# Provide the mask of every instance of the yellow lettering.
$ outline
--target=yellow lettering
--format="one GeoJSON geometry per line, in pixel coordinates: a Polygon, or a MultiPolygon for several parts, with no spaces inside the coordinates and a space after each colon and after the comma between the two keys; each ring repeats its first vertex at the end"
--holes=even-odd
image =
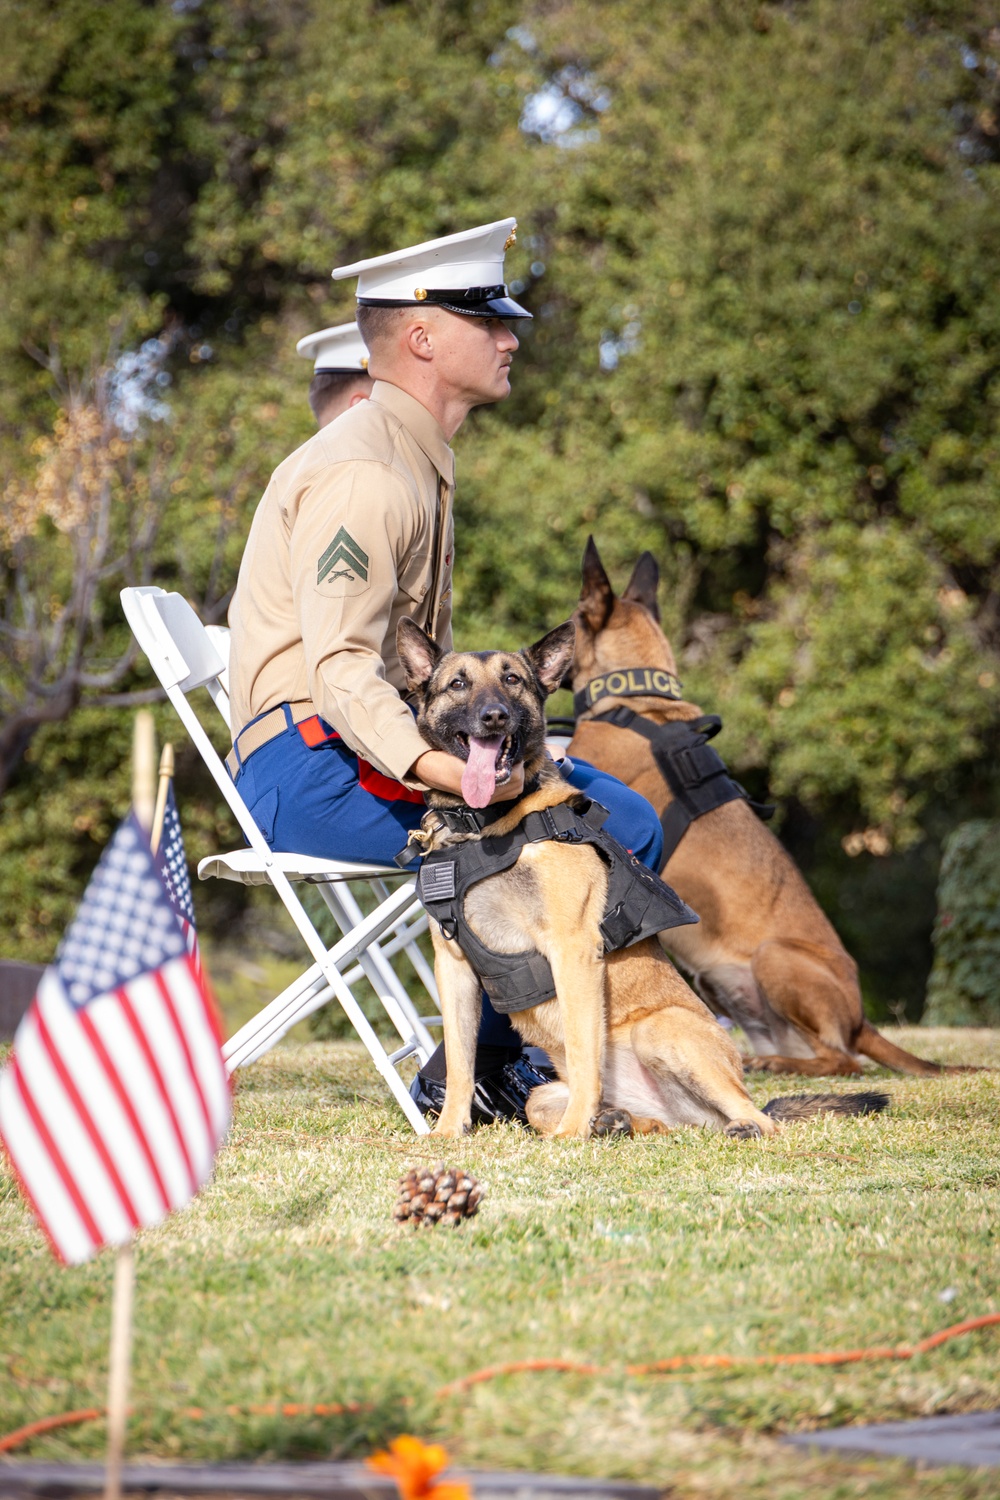
{"type": "Polygon", "coordinates": [[[627,687],[627,679],[624,673],[620,672],[615,672],[608,675],[606,680],[608,692],[614,694],[619,694],[624,692],[627,687]]]}
{"type": "Polygon", "coordinates": [[[588,693],[592,704],[599,697],[604,688],[605,680],[602,676],[592,680],[588,686],[588,693]]]}
{"type": "Polygon", "coordinates": [[[628,673],[628,680],[630,692],[641,692],[643,688],[648,687],[648,681],[649,673],[647,668],[643,670],[641,676],[641,680],[636,680],[637,675],[634,669],[630,669],[628,673]]]}

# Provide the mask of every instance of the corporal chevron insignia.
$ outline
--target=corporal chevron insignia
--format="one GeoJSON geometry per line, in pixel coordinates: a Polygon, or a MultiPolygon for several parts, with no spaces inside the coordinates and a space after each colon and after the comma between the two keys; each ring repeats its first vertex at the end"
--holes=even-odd
{"type": "Polygon", "coordinates": [[[355,574],[367,582],[369,556],[342,526],[337,532],[331,543],[318,561],[317,572],[317,586],[330,576],[338,565],[342,565],[348,578],[355,574]]]}

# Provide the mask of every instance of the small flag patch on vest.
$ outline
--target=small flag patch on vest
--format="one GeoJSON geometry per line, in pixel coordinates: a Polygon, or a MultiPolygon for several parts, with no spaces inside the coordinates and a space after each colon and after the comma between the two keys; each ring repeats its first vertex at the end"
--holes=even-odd
{"type": "Polygon", "coordinates": [[[318,561],[317,570],[317,585],[324,581],[338,565],[342,565],[349,575],[354,572],[367,582],[369,556],[342,526],[337,532],[332,542],[318,561]]]}
{"type": "Polygon", "coordinates": [[[455,861],[442,861],[431,864],[425,863],[421,869],[419,877],[420,894],[422,901],[448,900],[454,897],[456,892],[455,875],[455,861]]]}

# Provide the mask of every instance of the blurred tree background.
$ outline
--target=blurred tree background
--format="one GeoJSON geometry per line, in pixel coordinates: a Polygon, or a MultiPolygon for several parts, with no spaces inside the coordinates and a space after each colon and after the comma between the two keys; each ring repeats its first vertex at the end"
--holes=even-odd
{"type": "MultiPolygon", "coordinates": [[[[117,589],[142,578],[184,591],[209,618],[223,619],[249,520],[272,467],[312,430],[295,339],[352,313],[328,277],[333,265],[513,213],[521,225],[507,276],[536,319],[524,329],[511,401],[474,416],[458,438],[457,640],[465,645],[522,644],[570,613],[588,531],[620,582],[643,547],[661,561],[664,614],[690,695],[727,721],[721,750],[753,791],[780,800],[780,830],[860,964],[872,1016],[922,1013],[942,841],[962,820],[1000,815],[997,714],[1000,691],[1000,26],[987,0],[679,0],[671,6],[562,0],[0,0],[6,42],[0,62],[0,484],[0,714],[0,891],[7,957],[47,959],[128,794],[129,703],[152,689],[119,615],[117,589]]],[[[192,857],[234,839],[224,807],[184,752],[177,787],[192,857]]],[[[241,892],[197,889],[202,926],[234,929],[241,892]]]]}

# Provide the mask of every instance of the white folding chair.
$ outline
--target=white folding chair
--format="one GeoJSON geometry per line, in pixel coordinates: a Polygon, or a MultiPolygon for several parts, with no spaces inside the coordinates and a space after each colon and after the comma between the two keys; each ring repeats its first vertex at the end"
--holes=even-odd
{"type": "MultiPolygon", "coordinates": [[[[421,1044],[421,1063],[435,1045],[425,1030],[428,1024],[441,1025],[440,1016],[420,1018],[413,1007],[406,990],[388,961],[403,951],[435,1007],[440,1004],[433,971],[417,944],[417,938],[428,929],[426,915],[418,902],[415,918],[402,922],[361,957],[359,965],[344,977],[350,985],[364,972],[380,996],[391,1017],[393,1004],[400,1007],[409,1026],[421,1044]]],[[[352,875],[332,882],[323,882],[311,877],[345,937],[363,921],[363,914],[348,882],[352,875]]],[[[263,883],[260,871],[247,867],[245,850],[226,857],[207,858],[199,863],[199,876],[204,879],[214,876],[239,880],[245,883],[263,883]]],[[[225,666],[217,679],[222,691],[212,696],[228,729],[231,725],[229,706],[229,674],[230,632],[227,626],[205,626],[205,632],[225,666]]],[[[368,878],[367,883],[379,901],[385,901],[390,893],[383,877],[401,878],[398,868],[378,866],[381,876],[368,878]]],[[[393,1022],[404,1041],[408,1035],[393,1016],[393,1022]]]]}
{"type": "Polygon", "coordinates": [[[415,881],[393,866],[345,862],[271,851],[187,697],[193,690],[204,686],[228,727],[228,630],[204,626],[183,596],[155,587],[125,588],[121,594],[123,610],[134,635],[222,793],[250,847],[200,861],[200,878],[220,877],[248,884],[270,884],[277,893],[316,962],[226,1042],[223,1051],[230,1072],[259,1058],[297,1022],[336,997],[416,1133],[425,1134],[430,1129],[396,1069],[411,1055],[423,1064],[435,1045],[427,1027],[441,1025],[440,1015],[421,1017],[392,965],[392,958],[405,952],[436,1008],[438,1000],[433,974],[415,941],[426,928],[426,917],[417,898],[415,881]],[[403,1045],[387,1054],[350,988],[364,975],[372,986],[403,1045]],[[298,880],[316,884],[343,936],[328,948],[292,887],[298,880]],[[378,898],[375,910],[364,916],[348,883],[366,882],[378,898]],[[391,891],[388,880],[404,882],[391,891]]]}

